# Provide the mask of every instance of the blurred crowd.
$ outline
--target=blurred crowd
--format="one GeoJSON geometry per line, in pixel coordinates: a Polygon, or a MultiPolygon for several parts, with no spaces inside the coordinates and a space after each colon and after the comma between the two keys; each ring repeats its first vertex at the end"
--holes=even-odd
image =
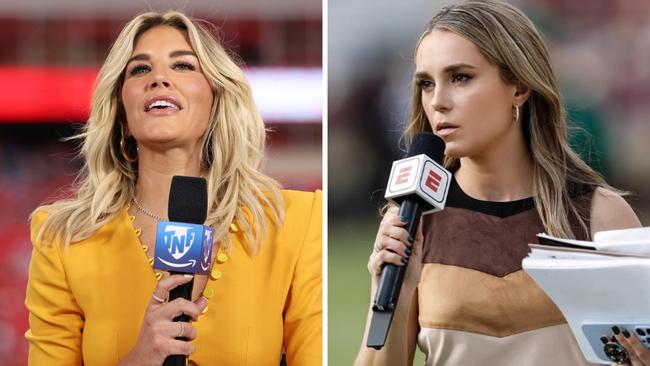
{"type": "Polygon", "coordinates": [[[38,128],[0,125],[0,193],[0,250],[0,317],[0,359],[3,365],[23,365],[27,349],[23,334],[27,327],[27,319],[24,307],[24,289],[31,250],[28,217],[33,209],[50,197],[65,194],[59,189],[71,183],[77,164],[70,160],[71,149],[64,144],[53,144],[49,141],[58,136],[69,133],[69,128],[42,126],[38,128]]]}

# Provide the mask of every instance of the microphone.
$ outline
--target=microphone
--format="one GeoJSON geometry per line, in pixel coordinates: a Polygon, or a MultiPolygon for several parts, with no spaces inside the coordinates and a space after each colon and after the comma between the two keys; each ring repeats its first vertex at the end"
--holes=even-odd
{"type": "MultiPolygon", "coordinates": [[[[441,138],[431,133],[422,133],[415,135],[406,157],[393,163],[385,196],[389,201],[400,206],[399,213],[400,220],[406,223],[406,228],[409,234],[409,240],[412,244],[416,235],[422,214],[428,214],[439,211],[444,208],[450,181],[452,175],[441,165],[444,155],[445,143],[441,138]]],[[[379,350],[384,346],[397,303],[406,267],[386,263],[383,268],[372,309],[373,313],[366,346],[379,350]]]]}
{"type": "MultiPolygon", "coordinates": [[[[214,229],[203,225],[207,216],[207,184],[204,178],[180,176],[173,176],[171,184],[168,207],[169,222],[158,222],[155,249],[154,268],[168,271],[172,274],[205,274],[209,273],[214,233],[214,229]]],[[[178,286],[170,291],[169,301],[182,297],[190,301],[193,285],[193,279],[189,282],[178,286]]],[[[171,355],[166,358],[163,364],[165,366],[186,366],[186,355],[171,355]]],[[[185,313],[173,318],[173,321],[189,322],[190,318],[185,313]]],[[[175,339],[187,341],[186,337],[178,337],[175,339]]]]}

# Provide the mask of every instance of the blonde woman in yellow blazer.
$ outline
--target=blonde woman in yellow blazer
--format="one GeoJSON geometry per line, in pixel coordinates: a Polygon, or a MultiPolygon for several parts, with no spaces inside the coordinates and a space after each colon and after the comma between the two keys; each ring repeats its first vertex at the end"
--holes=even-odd
{"type": "Polygon", "coordinates": [[[160,365],[169,354],[187,354],[191,365],[278,365],[284,348],[289,365],[320,365],[322,356],[321,273],[321,194],[281,190],[276,182],[259,171],[264,149],[265,129],[241,70],[205,28],[179,12],[141,14],[126,25],[118,37],[98,75],[89,121],[77,138],[82,141],[81,156],[85,163],[71,197],[37,209],[32,216],[32,241],[34,245],[26,297],[30,327],[25,336],[30,344],[29,365],[160,365]],[[173,175],[204,177],[208,183],[208,213],[206,224],[215,228],[214,262],[210,275],[195,275],[192,301],[181,299],[168,301],[169,290],[190,278],[152,269],[156,222],[166,219],[169,189],[173,175]],[[173,322],[173,318],[183,312],[191,317],[190,323],[173,322]],[[181,336],[189,338],[190,343],[174,339],[181,336]]]}

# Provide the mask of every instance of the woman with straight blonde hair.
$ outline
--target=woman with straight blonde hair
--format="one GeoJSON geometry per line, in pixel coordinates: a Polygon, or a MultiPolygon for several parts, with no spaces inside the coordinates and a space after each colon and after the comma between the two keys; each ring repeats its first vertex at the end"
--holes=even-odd
{"type": "Polygon", "coordinates": [[[26,298],[30,328],[25,335],[30,344],[29,365],[161,365],[169,354],[189,355],[190,365],[279,365],[284,348],[289,365],[321,365],[321,194],[281,190],[279,184],[259,170],[264,156],[265,128],[243,73],[205,26],[177,11],[162,13],[139,14],[124,27],[111,49],[97,77],[90,115],[82,132],[73,138],[81,140],[80,158],[85,162],[70,197],[38,208],[31,216],[33,249],[26,298]],[[203,177],[207,181],[208,207],[206,225],[214,227],[214,261],[210,275],[195,275],[192,302],[181,298],[168,302],[170,290],[192,278],[152,269],[157,222],[166,221],[170,186],[173,175],[203,177]],[[173,318],[182,313],[189,315],[193,322],[173,322],[173,318]]]}
{"type": "MultiPolygon", "coordinates": [[[[639,220],[619,192],[611,187],[573,152],[567,142],[567,126],[565,113],[547,49],[534,25],[522,12],[508,4],[489,0],[464,2],[443,8],[430,22],[417,42],[411,118],[406,131],[407,143],[417,132],[434,132],[445,141],[445,165],[453,174],[445,210],[423,217],[417,238],[409,238],[395,208],[389,208],[380,225],[368,266],[372,279],[371,296],[373,300],[383,264],[408,265],[391,328],[384,348],[379,351],[365,347],[368,328],[355,365],[412,365],[416,344],[426,355],[426,365],[568,365],[587,365],[563,316],[553,303],[522,269],[521,264],[537,234],[543,232],[556,236],[586,240],[597,231],[641,226],[639,220]]],[[[635,365],[642,365],[631,351],[630,356],[635,365]]]]}

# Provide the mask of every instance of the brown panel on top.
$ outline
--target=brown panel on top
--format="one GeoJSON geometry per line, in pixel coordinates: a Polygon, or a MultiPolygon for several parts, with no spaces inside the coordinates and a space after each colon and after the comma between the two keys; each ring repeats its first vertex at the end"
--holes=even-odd
{"type": "Polygon", "coordinates": [[[449,207],[441,212],[423,217],[423,232],[425,239],[423,251],[423,263],[437,263],[457,266],[477,270],[495,276],[501,277],[521,269],[521,262],[528,252],[528,243],[537,243],[536,234],[545,231],[535,209],[531,209],[508,217],[503,218],[461,208],[449,207]]]}
{"type": "MultiPolygon", "coordinates": [[[[546,231],[534,207],[504,217],[493,215],[473,209],[462,208],[470,198],[463,197],[443,210],[431,215],[423,216],[423,233],[425,238],[423,252],[423,262],[453,265],[476,270],[495,276],[501,277],[521,269],[521,263],[529,251],[528,243],[538,243],[536,235],[546,231]]],[[[581,211],[587,213],[585,219],[588,229],[589,225],[588,209],[591,205],[591,191],[574,199],[581,211]]],[[[577,239],[588,240],[590,235],[584,231],[572,215],[569,221],[577,239]]],[[[497,207],[502,203],[494,202],[481,202],[478,209],[497,207]]],[[[477,205],[475,200],[469,204],[477,205]]]]}

